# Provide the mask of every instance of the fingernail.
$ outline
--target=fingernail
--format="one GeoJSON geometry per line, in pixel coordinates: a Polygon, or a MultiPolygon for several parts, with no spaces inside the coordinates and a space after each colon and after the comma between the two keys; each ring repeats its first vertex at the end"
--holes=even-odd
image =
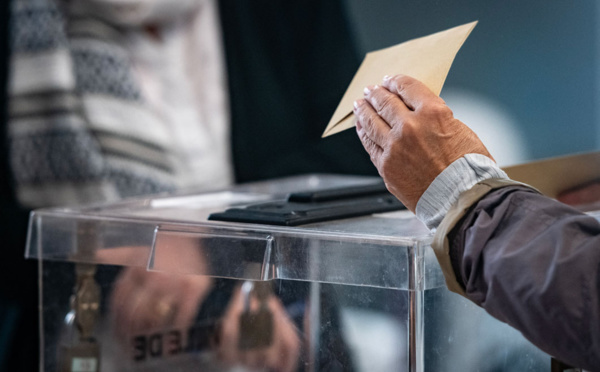
{"type": "Polygon", "coordinates": [[[364,88],[364,94],[367,95],[372,91],[376,89],[379,86],[377,85],[370,85],[372,86],[368,86],[364,88]]]}
{"type": "Polygon", "coordinates": [[[359,101],[354,101],[353,105],[354,107],[354,111],[355,111],[357,110],[359,105],[358,102],[359,101]]]}
{"type": "Polygon", "coordinates": [[[386,75],[383,77],[383,81],[388,81],[391,77],[392,76],[386,75]]]}

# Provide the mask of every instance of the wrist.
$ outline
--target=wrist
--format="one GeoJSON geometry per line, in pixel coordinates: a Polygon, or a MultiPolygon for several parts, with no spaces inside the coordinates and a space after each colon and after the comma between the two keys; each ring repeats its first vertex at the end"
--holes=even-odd
{"type": "Polygon", "coordinates": [[[429,229],[435,229],[439,224],[453,204],[457,201],[460,194],[468,190],[479,182],[489,179],[508,179],[508,176],[496,164],[493,160],[486,156],[481,154],[468,154],[453,162],[437,176],[425,191],[418,201],[416,207],[416,215],[429,229]]]}

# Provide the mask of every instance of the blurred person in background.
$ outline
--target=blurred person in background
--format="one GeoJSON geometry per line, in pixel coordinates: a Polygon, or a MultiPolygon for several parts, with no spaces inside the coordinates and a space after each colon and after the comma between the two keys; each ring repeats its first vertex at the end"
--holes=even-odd
{"type": "Polygon", "coordinates": [[[3,44],[10,53],[10,68],[7,77],[8,110],[1,128],[2,205],[0,209],[6,255],[2,261],[0,284],[0,348],[10,370],[34,370],[38,368],[36,264],[22,259],[28,211],[34,208],[116,200],[124,197],[176,190],[218,188],[229,184],[308,172],[375,174],[357,139],[348,133],[323,141],[319,136],[359,63],[340,1],[291,1],[135,0],[15,0],[2,3],[10,20],[10,45],[3,44]]]}

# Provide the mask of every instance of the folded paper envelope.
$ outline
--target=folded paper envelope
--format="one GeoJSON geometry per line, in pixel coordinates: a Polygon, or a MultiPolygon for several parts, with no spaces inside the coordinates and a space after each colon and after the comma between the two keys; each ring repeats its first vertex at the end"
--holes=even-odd
{"type": "Polygon", "coordinates": [[[439,95],[455,56],[477,23],[477,21],[424,37],[411,40],[395,46],[373,52],[367,54],[324,132],[323,137],[331,135],[353,127],[355,123],[353,115],[353,102],[363,96],[363,90],[366,86],[380,84],[384,75],[392,75],[402,74],[411,76],[421,81],[435,93],[439,95]]]}

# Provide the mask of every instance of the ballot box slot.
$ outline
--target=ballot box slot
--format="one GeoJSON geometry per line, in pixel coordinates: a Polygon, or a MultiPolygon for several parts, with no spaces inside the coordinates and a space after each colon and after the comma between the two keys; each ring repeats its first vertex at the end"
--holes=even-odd
{"type": "Polygon", "coordinates": [[[148,270],[167,272],[177,274],[190,274],[229,278],[241,278],[249,280],[266,280],[273,279],[273,267],[271,262],[273,239],[269,234],[257,233],[235,233],[221,234],[209,231],[203,232],[195,232],[172,230],[158,226],[156,230],[152,250],[148,264],[148,270]]]}
{"type": "Polygon", "coordinates": [[[354,198],[364,196],[369,196],[389,193],[384,182],[380,181],[372,184],[351,186],[343,187],[329,188],[318,190],[314,190],[290,193],[287,199],[290,202],[308,203],[315,202],[323,202],[354,198]]]}
{"type": "Polygon", "coordinates": [[[312,223],[336,220],[373,214],[400,210],[405,208],[401,202],[386,190],[385,186],[382,182],[373,184],[291,193],[286,199],[274,201],[251,204],[241,207],[230,208],[222,212],[211,214],[208,219],[220,221],[235,222],[257,223],[270,225],[297,226],[312,223]]]}

